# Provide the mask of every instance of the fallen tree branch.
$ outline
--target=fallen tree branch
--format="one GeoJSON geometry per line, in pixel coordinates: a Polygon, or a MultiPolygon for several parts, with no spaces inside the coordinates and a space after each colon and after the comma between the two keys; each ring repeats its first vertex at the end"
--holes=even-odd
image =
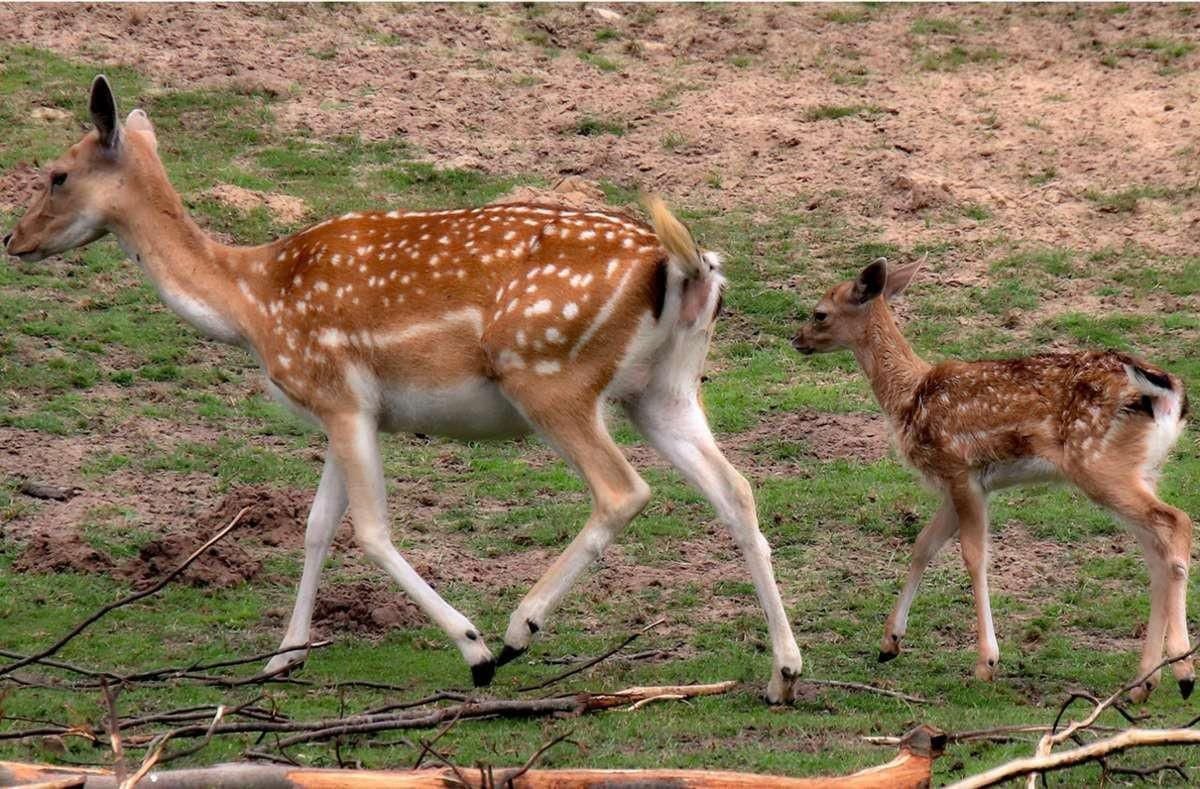
{"type": "Polygon", "coordinates": [[[1005,763],[987,771],[952,784],[944,789],[978,789],[997,785],[1016,778],[1066,769],[1090,762],[1133,748],[1153,746],[1200,745],[1200,731],[1189,729],[1131,729],[1105,739],[1095,741],[1069,750],[1051,754],[1031,756],[1005,763]]]}
{"type": "MultiPolygon", "coordinates": [[[[304,789],[337,786],[347,789],[368,789],[381,786],[418,788],[458,786],[474,789],[549,789],[566,786],[593,789],[618,785],[631,789],[676,786],[704,789],[735,786],[745,789],[912,789],[930,785],[933,761],[942,753],[941,733],[929,727],[920,727],[907,734],[897,756],[886,764],[872,767],[845,776],[804,778],[704,770],[529,769],[528,765],[561,739],[552,740],[521,767],[497,769],[483,764],[475,772],[450,764],[444,768],[412,771],[380,771],[307,769],[287,764],[234,763],[205,768],[150,773],[156,789],[184,789],[199,786],[235,786],[253,789],[272,787],[295,787],[304,789]]],[[[87,789],[114,789],[116,784],[110,771],[0,762],[0,784],[26,784],[39,781],[74,780],[75,787],[86,782],[87,789]]],[[[279,758],[266,754],[255,755],[273,761],[279,758]]]]}
{"type": "Polygon", "coordinates": [[[666,619],[661,618],[627,636],[622,642],[600,655],[587,660],[568,670],[537,684],[518,688],[518,692],[530,692],[546,688],[583,671],[605,660],[619,652],[646,632],[662,624],[666,619]]]}
{"type": "Polygon", "coordinates": [[[150,587],[141,591],[133,593],[117,601],[107,604],[78,624],[52,645],[40,652],[15,661],[0,668],[0,678],[20,668],[40,661],[55,654],[79,634],[112,611],[143,599],[156,593],[181,574],[200,556],[236,527],[249,508],[244,506],[228,524],[197,549],[175,568],[150,587]]]}

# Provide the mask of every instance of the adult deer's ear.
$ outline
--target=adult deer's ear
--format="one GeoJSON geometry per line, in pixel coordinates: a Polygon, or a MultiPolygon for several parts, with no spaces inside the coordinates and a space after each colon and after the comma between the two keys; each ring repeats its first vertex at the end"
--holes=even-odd
{"type": "Polygon", "coordinates": [[[89,107],[93,123],[98,131],[101,144],[108,149],[115,150],[119,142],[119,127],[118,123],[116,101],[109,83],[104,75],[97,75],[93,82],[89,107]]]}
{"type": "Polygon", "coordinates": [[[883,291],[887,282],[887,263],[885,258],[880,258],[875,260],[862,271],[856,281],[852,291],[852,296],[857,303],[863,304],[879,296],[883,291]]]}
{"type": "Polygon", "coordinates": [[[884,296],[889,300],[902,292],[911,282],[922,267],[927,256],[904,266],[892,268],[887,274],[884,296]]]}

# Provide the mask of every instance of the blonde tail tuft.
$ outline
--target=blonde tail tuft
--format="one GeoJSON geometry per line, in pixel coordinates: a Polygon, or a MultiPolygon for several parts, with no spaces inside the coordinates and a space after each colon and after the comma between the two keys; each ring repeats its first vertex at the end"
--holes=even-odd
{"type": "Polygon", "coordinates": [[[667,251],[671,259],[689,279],[703,278],[708,267],[701,251],[687,227],[674,216],[661,198],[656,195],[645,195],[642,200],[659,241],[667,251]]]}

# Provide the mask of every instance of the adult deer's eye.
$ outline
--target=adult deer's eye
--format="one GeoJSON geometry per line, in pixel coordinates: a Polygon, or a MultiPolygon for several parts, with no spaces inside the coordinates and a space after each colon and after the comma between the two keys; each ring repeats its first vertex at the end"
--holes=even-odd
{"type": "Polygon", "coordinates": [[[827,317],[827,313],[823,311],[818,310],[813,312],[813,319],[817,322],[821,322],[825,321],[827,317]]]}
{"type": "Polygon", "coordinates": [[[51,174],[51,186],[54,187],[61,186],[67,181],[68,174],[64,172],[59,172],[51,174]]]}

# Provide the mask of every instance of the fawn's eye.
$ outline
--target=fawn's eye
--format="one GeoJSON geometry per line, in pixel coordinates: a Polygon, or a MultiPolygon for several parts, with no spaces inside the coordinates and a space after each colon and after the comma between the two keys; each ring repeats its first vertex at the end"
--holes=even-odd
{"type": "Polygon", "coordinates": [[[814,321],[819,322],[824,322],[827,317],[827,313],[823,311],[818,310],[813,312],[813,317],[814,321]]]}
{"type": "Polygon", "coordinates": [[[63,172],[52,173],[50,179],[52,187],[62,186],[67,180],[68,174],[63,172]]]}

